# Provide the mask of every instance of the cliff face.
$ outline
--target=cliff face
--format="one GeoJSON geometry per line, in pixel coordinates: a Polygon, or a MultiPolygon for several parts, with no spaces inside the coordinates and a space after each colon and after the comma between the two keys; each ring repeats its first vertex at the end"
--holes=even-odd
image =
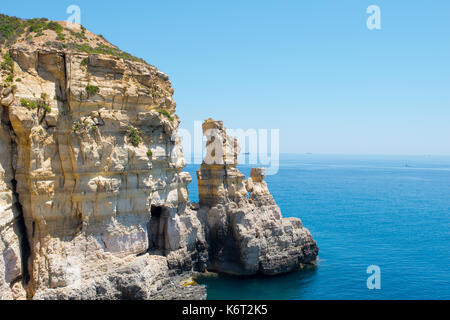
{"type": "Polygon", "coordinates": [[[181,172],[185,164],[181,148],[181,142],[176,133],[179,121],[174,112],[173,90],[167,76],[152,66],[107,55],[79,53],[20,43],[10,47],[2,53],[9,54],[14,72],[14,85],[5,82],[2,103],[2,199],[2,248],[6,273],[4,286],[10,284],[24,273],[28,298],[150,298],[169,278],[170,270],[180,271],[193,269],[197,261],[196,243],[202,241],[201,227],[194,213],[189,207],[187,185],[191,180],[189,174],[181,172]],[[18,216],[23,216],[30,250],[26,254],[25,270],[21,270],[18,234],[12,231],[18,216]],[[19,200],[20,211],[10,205],[19,200]]]}
{"type": "MultiPolygon", "coordinates": [[[[205,121],[205,129],[214,128],[224,140],[226,164],[203,164],[199,174],[200,208],[191,209],[187,188],[191,180],[190,175],[182,171],[185,165],[180,139],[177,134],[179,122],[172,97],[173,91],[168,77],[154,67],[135,59],[121,56],[78,51],[55,45],[47,46],[49,38],[61,37],[61,32],[47,30],[34,41],[21,41],[1,48],[2,66],[0,149],[0,299],[148,299],[205,298],[205,288],[198,286],[184,286],[181,280],[207,268],[237,274],[253,274],[259,272],[274,274],[286,272],[315,259],[317,248],[309,233],[298,219],[283,219],[263,179],[263,170],[254,170],[248,180],[236,169],[237,141],[226,136],[221,122],[205,121]]],[[[85,38],[103,42],[87,31],[83,31],[85,38]]]]}

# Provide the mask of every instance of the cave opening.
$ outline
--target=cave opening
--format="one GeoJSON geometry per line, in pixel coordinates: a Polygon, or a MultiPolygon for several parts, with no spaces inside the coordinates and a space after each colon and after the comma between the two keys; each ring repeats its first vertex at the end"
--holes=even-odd
{"type": "Polygon", "coordinates": [[[163,207],[159,206],[155,206],[151,205],[151,217],[149,225],[149,251],[160,251],[163,255],[166,253],[167,247],[166,243],[168,239],[167,234],[167,230],[168,218],[169,214],[167,209],[163,207]]]}

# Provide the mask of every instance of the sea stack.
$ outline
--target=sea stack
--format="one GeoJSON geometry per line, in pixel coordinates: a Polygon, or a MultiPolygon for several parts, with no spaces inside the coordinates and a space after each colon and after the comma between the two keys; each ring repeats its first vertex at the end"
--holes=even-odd
{"type": "Polygon", "coordinates": [[[313,263],[317,259],[318,248],[309,231],[302,224],[301,220],[297,218],[282,218],[281,212],[269,191],[265,180],[265,170],[261,168],[252,168],[250,177],[246,181],[244,175],[236,168],[238,155],[240,151],[239,144],[236,138],[228,136],[222,122],[209,119],[203,123],[203,131],[207,139],[207,146],[206,155],[200,169],[197,173],[199,194],[199,215],[205,227],[205,237],[209,247],[208,269],[236,275],[250,275],[259,274],[274,275],[288,272],[298,269],[301,265],[313,263]]]}

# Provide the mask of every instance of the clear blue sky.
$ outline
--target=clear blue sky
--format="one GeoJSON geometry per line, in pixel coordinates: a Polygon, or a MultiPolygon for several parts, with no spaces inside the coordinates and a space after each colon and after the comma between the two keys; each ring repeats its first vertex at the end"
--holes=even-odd
{"type": "Polygon", "coordinates": [[[81,7],[82,24],[95,33],[101,34],[124,50],[143,58],[169,75],[174,86],[178,113],[185,129],[192,129],[194,120],[202,120],[210,116],[224,121],[226,126],[232,128],[280,128],[281,152],[300,153],[388,154],[450,154],[450,0],[418,1],[389,0],[243,1],[28,1],[17,1],[2,1],[1,12],[26,18],[43,17],[58,20],[67,20],[66,8],[73,3],[81,7]],[[370,32],[366,27],[366,8],[373,3],[381,8],[382,30],[370,32]]]}

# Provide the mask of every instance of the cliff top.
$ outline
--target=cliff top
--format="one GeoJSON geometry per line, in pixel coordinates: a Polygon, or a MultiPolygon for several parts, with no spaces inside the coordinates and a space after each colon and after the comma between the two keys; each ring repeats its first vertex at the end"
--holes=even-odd
{"type": "Polygon", "coordinates": [[[23,19],[2,14],[0,14],[0,49],[18,44],[23,44],[30,47],[52,48],[57,50],[83,52],[93,54],[105,54],[137,62],[147,63],[142,59],[121,50],[109,42],[101,35],[97,35],[89,31],[82,26],[64,21],[52,21],[46,18],[23,19]]]}

